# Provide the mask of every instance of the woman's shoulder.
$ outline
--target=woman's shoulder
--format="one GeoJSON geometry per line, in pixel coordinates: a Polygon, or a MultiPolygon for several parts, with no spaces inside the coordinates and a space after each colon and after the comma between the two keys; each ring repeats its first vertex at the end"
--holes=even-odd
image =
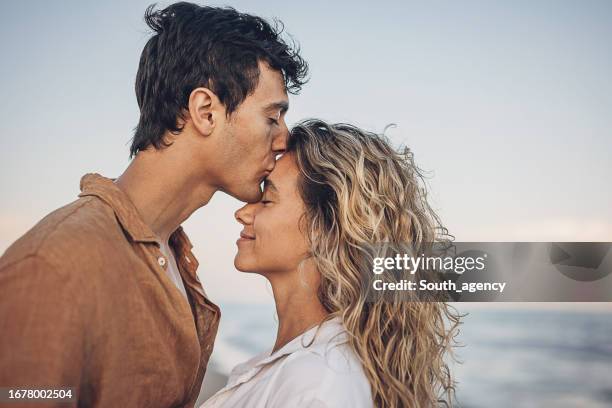
{"type": "Polygon", "coordinates": [[[318,372],[325,373],[332,375],[359,378],[365,375],[359,359],[348,342],[343,342],[334,344],[316,344],[288,356],[283,365],[283,371],[317,370],[318,372]]]}
{"type": "Polygon", "coordinates": [[[275,379],[278,398],[285,398],[290,395],[296,403],[303,404],[311,402],[312,406],[331,407],[372,407],[372,401],[369,383],[359,360],[348,343],[339,344],[316,344],[299,352],[287,356],[278,368],[275,379]]]}

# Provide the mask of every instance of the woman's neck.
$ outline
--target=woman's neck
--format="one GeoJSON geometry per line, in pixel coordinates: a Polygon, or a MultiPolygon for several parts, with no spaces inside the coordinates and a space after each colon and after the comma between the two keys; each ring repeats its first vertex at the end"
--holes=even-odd
{"type": "Polygon", "coordinates": [[[287,279],[269,279],[272,285],[278,318],[279,322],[276,341],[272,350],[273,353],[304,332],[322,322],[329,313],[325,309],[319,300],[317,294],[318,283],[319,281],[317,272],[315,278],[307,279],[311,282],[304,282],[304,275],[314,275],[316,272],[299,275],[296,271],[287,275],[287,279]],[[297,280],[291,277],[301,278],[297,280]]]}

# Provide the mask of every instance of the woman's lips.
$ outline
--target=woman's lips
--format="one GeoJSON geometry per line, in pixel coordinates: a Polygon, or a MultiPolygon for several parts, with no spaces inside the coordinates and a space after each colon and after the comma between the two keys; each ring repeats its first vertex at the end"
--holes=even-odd
{"type": "Polygon", "coordinates": [[[237,244],[247,242],[256,240],[255,239],[255,237],[244,232],[242,232],[240,234],[240,238],[237,240],[237,244]]]}

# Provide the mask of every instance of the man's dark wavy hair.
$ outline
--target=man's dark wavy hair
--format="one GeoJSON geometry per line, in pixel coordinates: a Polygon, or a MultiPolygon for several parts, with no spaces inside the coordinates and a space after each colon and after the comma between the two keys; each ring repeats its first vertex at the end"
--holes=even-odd
{"type": "Polygon", "coordinates": [[[275,20],[273,25],[259,17],[239,12],[229,7],[208,7],[180,1],[161,10],[155,10],[155,4],[148,7],[145,13],[145,22],[155,33],[146,44],[141,55],[135,86],[140,115],[130,150],[131,157],[153,144],[157,149],[165,145],[163,138],[165,131],[179,133],[182,129],[177,122],[188,105],[188,98],[193,89],[203,86],[211,89],[225,106],[227,115],[231,114],[257,86],[259,78],[258,61],[264,61],[273,69],[282,73],[287,91],[296,95],[307,80],[308,65],[299,54],[299,47],[292,41],[289,45],[281,36],[283,29],[282,23],[275,20]]]}

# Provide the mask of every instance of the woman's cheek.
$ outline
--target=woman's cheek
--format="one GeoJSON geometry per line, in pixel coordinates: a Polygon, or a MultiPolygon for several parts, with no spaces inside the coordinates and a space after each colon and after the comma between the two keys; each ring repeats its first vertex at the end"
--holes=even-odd
{"type": "Polygon", "coordinates": [[[271,221],[266,207],[257,214],[253,225],[256,239],[255,241],[260,249],[264,249],[270,245],[270,231],[271,227],[270,222],[271,221]]]}
{"type": "Polygon", "coordinates": [[[293,242],[295,225],[293,224],[291,219],[282,210],[281,206],[265,208],[267,210],[263,215],[260,228],[265,239],[266,249],[277,254],[290,249],[295,243],[293,242]]]}

